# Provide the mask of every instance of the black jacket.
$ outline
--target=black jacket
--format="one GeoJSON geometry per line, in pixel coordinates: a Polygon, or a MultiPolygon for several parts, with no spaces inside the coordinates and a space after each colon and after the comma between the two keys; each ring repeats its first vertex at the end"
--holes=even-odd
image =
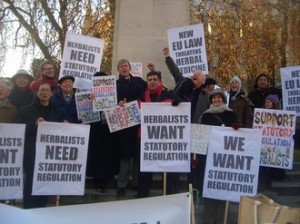
{"type": "Polygon", "coordinates": [[[222,113],[204,113],[201,120],[201,124],[211,125],[216,126],[222,126],[223,124],[227,127],[232,127],[232,125],[238,121],[236,113],[233,111],[225,111],[222,113]]]}
{"type": "Polygon", "coordinates": [[[35,95],[36,94],[32,91],[31,91],[29,87],[24,91],[22,91],[22,92],[17,89],[17,87],[14,87],[9,97],[11,103],[16,107],[17,111],[18,111],[24,106],[30,104],[34,101],[35,95]]]}
{"type": "Polygon", "coordinates": [[[16,123],[22,123],[26,124],[25,142],[24,155],[24,160],[23,164],[25,172],[33,172],[35,157],[35,149],[37,130],[36,120],[40,117],[43,117],[46,121],[53,122],[63,122],[63,117],[53,106],[50,101],[49,106],[42,106],[37,98],[32,104],[22,107],[16,119],[16,123]]]}
{"type": "Polygon", "coordinates": [[[128,103],[132,101],[137,100],[138,96],[140,96],[145,90],[147,85],[145,81],[142,78],[133,76],[130,73],[130,80],[128,80],[121,76],[119,76],[119,78],[116,83],[117,83],[117,94],[118,102],[126,98],[128,103]]]}

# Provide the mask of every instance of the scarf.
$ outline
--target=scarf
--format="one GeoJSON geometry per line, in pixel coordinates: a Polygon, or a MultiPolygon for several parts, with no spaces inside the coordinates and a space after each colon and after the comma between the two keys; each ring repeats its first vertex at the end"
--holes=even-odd
{"type": "Polygon", "coordinates": [[[156,97],[160,95],[163,89],[163,85],[162,84],[158,86],[155,90],[151,90],[151,91],[147,88],[146,88],[144,96],[144,101],[147,102],[152,102],[151,98],[151,94],[152,96],[156,96],[156,97]]]}
{"type": "Polygon", "coordinates": [[[9,102],[8,98],[4,99],[6,100],[0,101],[0,108],[2,108],[6,107],[9,103],[9,102]]]}
{"type": "Polygon", "coordinates": [[[212,104],[211,104],[209,109],[208,109],[203,113],[213,113],[211,114],[219,113],[223,113],[225,111],[233,111],[233,110],[229,108],[226,104],[222,104],[221,106],[216,107],[212,104]]]}

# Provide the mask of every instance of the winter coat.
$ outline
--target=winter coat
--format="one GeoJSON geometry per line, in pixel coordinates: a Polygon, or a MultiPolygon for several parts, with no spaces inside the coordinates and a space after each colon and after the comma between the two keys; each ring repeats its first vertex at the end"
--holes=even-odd
{"type": "Polygon", "coordinates": [[[67,102],[64,97],[61,91],[55,93],[51,99],[52,103],[63,116],[64,116],[65,120],[66,120],[71,123],[80,123],[78,119],[77,112],[77,110],[75,100],[75,95],[73,92],[71,99],[67,102]]]}
{"type": "Polygon", "coordinates": [[[36,120],[40,117],[44,118],[47,122],[61,122],[64,120],[63,117],[50,102],[48,106],[42,106],[37,98],[32,104],[22,107],[16,119],[16,123],[22,123],[26,124],[25,142],[24,155],[24,160],[23,164],[25,172],[33,172],[34,167],[35,155],[36,142],[37,130],[36,120]]]}
{"type": "Polygon", "coordinates": [[[222,113],[205,113],[202,115],[201,124],[217,126],[221,126],[223,125],[227,127],[232,127],[233,124],[237,122],[237,116],[235,112],[233,111],[225,111],[222,113]]]}
{"type": "Polygon", "coordinates": [[[35,94],[33,91],[32,92],[28,86],[24,91],[20,91],[15,85],[14,87],[9,97],[8,97],[13,105],[16,107],[17,111],[18,111],[24,106],[30,104],[34,101],[35,95],[35,94]]]}
{"type": "Polygon", "coordinates": [[[143,93],[146,88],[147,84],[146,83],[142,78],[133,76],[130,73],[130,78],[129,80],[124,78],[125,77],[120,76],[116,83],[117,83],[117,92],[118,102],[126,98],[127,102],[130,102],[136,100],[139,95],[143,93]]]}
{"type": "MultiPolygon", "coordinates": [[[[113,134],[114,139],[115,137],[117,147],[120,151],[120,159],[127,160],[136,155],[138,150],[138,139],[137,135],[138,131],[138,126],[134,126],[119,131],[113,134]]],[[[143,94],[146,88],[147,84],[142,78],[133,76],[130,73],[130,79],[128,80],[121,76],[120,76],[116,83],[117,85],[117,92],[118,102],[126,98],[126,101],[129,102],[137,100],[139,95],[143,94]]]]}
{"type": "Polygon", "coordinates": [[[264,105],[265,99],[268,95],[272,94],[273,95],[277,95],[280,100],[282,97],[282,93],[280,89],[273,87],[269,87],[271,88],[261,89],[256,89],[249,93],[247,97],[251,100],[255,107],[256,108],[264,108],[264,105]]]}
{"type": "Polygon", "coordinates": [[[30,88],[31,90],[35,92],[37,92],[39,88],[39,86],[43,83],[48,83],[51,87],[51,89],[52,93],[56,93],[58,91],[58,87],[57,82],[55,78],[50,78],[42,76],[40,78],[32,82],[31,81],[30,88]]]}
{"type": "Polygon", "coordinates": [[[174,89],[174,90],[181,100],[185,101],[186,102],[191,102],[191,122],[193,123],[197,123],[204,111],[209,108],[210,104],[207,90],[203,88],[203,86],[197,89],[194,89],[193,81],[189,78],[185,78],[182,74],[172,58],[170,57],[166,57],[166,63],[168,68],[172,75],[175,80],[176,85],[174,89]]]}
{"type": "Polygon", "coordinates": [[[12,123],[14,120],[17,114],[17,110],[15,106],[11,103],[9,99],[7,99],[5,103],[0,106],[0,123],[12,123]]]}
{"type": "Polygon", "coordinates": [[[236,113],[240,126],[246,128],[252,128],[253,121],[253,117],[254,105],[249,98],[246,97],[244,91],[241,90],[239,94],[237,95],[235,100],[232,99],[232,96],[236,94],[234,93],[229,92],[230,96],[229,104],[229,108],[230,108],[236,113]]]}

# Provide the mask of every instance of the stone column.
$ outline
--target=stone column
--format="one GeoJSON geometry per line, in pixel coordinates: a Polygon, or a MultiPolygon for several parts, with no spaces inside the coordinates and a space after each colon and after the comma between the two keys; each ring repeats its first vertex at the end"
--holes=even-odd
{"type": "Polygon", "coordinates": [[[118,75],[116,66],[119,59],[124,58],[128,59],[131,62],[143,62],[143,79],[146,79],[145,75],[149,71],[146,65],[150,62],[155,63],[157,70],[162,71],[163,81],[164,85],[170,88],[174,87],[175,83],[168,70],[162,53],[162,49],[168,46],[167,31],[168,29],[187,25],[190,25],[189,21],[190,17],[189,10],[189,0],[116,0],[115,22],[113,46],[113,62],[112,75],[118,75]]]}

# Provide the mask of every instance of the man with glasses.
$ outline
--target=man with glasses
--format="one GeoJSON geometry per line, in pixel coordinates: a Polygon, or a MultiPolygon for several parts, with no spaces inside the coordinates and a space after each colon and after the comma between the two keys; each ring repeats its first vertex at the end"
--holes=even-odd
{"type": "Polygon", "coordinates": [[[41,83],[48,83],[51,87],[52,93],[53,93],[57,92],[58,88],[57,81],[55,74],[55,72],[54,67],[52,63],[48,61],[44,61],[40,66],[40,78],[36,80],[31,83],[30,87],[32,91],[37,92],[39,87],[41,83]]]}

